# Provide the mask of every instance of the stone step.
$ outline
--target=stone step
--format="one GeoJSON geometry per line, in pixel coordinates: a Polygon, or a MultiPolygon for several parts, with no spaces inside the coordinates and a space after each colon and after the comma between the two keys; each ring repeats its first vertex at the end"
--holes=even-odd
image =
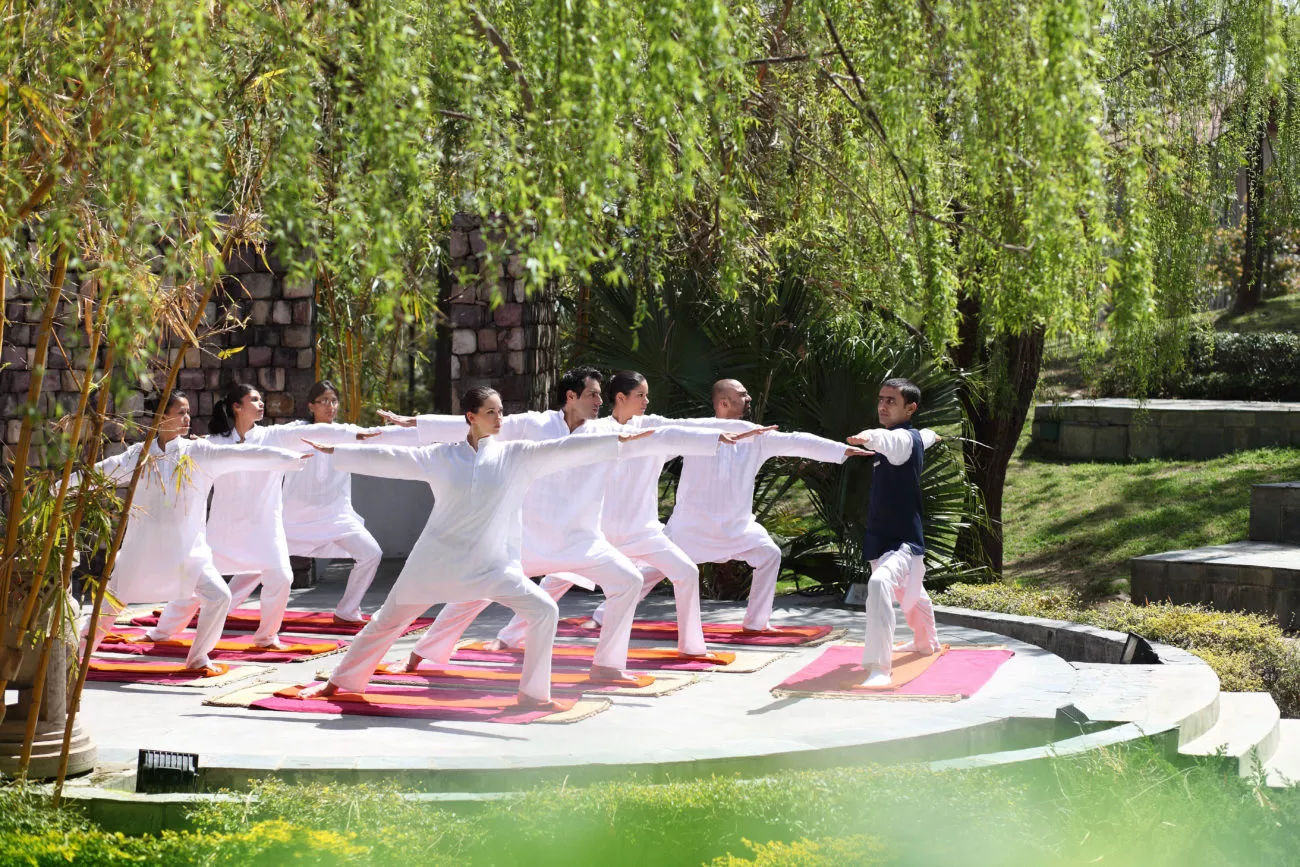
{"type": "Polygon", "coordinates": [[[1279,722],[1279,742],[1273,754],[1264,764],[1268,785],[1280,787],[1300,784],[1300,719],[1284,719],[1279,722]]]}
{"type": "Polygon", "coordinates": [[[1278,746],[1280,735],[1280,711],[1269,693],[1221,693],[1219,697],[1219,714],[1217,723],[1201,736],[1180,746],[1179,753],[1191,756],[1221,756],[1236,763],[1239,776],[1252,776],[1274,756],[1278,746]]]}
{"type": "Polygon", "coordinates": [[[1248,611],[1274,616],[1283,628],[1300,627],[1300,546],[1270,542],[1244,541],[1220,545],[1148,555],[1130,559],[1131,597],[1136,602],[1170,601],[1182,604],[1202,604],[1224,611],[1248,611]]]}
{"type": "Polygon", "coordinates": [[[1300,482],[1253,485],[1251,491],[1249,538],[1253,541],[1274,542],[1300,546],[1300,482]]]}

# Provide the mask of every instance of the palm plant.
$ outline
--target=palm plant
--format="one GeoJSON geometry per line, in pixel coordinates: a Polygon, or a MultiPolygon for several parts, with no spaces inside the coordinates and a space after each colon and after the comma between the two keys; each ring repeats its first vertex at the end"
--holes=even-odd
{"type": "MultiPolygon", "coordinates": [[[[876,424],[876,386],[889,376],[906,376],[919,384],[925,399],[917,423],[960,435],[965,420],[958,395],[973,382],[932,355],[918,337],[866,314],[846,315],[808,279],[798,262],[779,268],[765,287],[751,284],[729,297],[711,290],[704,278],[692,271],[669,271],[653,290],[636,281],[614,282],[596,278],[589,287],[588,338],[575,359],[607,369],[636,369],[650,380],[654,411],[668,415],[698,415],[708,411],[711,386],[718,377],[733,377],[745,382],[753,397],[754,420],[839,440],[876,424]]],[[[804,490],[817,524],[785,539],[785,566],[820,588],[837,588],[865,579],[860,546],[869,500],[871,467],[868,461],[851,461],[839,466],[783,459],[765,464],[756,485],[755,513],[765,524],[788,526],[789,494],[804,490]]],[[[922,479],[931,583],[978,579],[980,570],[959,560],[954,549],[958,530],[983,519],[978,491],[967,481],[959,450],[950,450],[945,443],[930,451],[922,479]]]]}

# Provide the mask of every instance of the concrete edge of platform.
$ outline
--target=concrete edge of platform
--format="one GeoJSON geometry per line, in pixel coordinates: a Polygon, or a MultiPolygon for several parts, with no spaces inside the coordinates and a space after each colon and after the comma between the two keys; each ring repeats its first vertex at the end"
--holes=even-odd
{"type": "MultiPolygon", "coordinates": [[[[935,619],[944,624],[966,627],[1004,635],[1039,647],[1070,662],[1105,663],[1118,664],[1129,634],[1067,621],[939,605],[934,605],[935,619]]],[[[1162,664],[1208,666],[1205,661],[1184,650],[1157,642],[1148,642],[1162,664]]]]}

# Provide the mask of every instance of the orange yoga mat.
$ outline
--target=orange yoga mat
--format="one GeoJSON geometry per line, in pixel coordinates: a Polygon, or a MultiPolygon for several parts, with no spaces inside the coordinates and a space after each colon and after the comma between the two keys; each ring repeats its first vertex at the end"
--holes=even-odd
{"type": "MultiPolygon", "coordinates": [[[[626,667],[630,669],[655,669],[679,671],[706,671],[735,662],[736,654],[727,652],[713,652],[707,657],[697,657],[680,654],[675,648],[661,647],[657,648],[630,648],[626,667]]],[[[517,663],[522,661],[524,650],[509,648],[498,650],[488,650],[486,641],[467,642],[458,649],[452,658],[463,661],[517,663]]],[[[594,659],[595,647],[586,645],[573,645],[555,644],[552,651],[553,665],[558,668],[588,668],[594,659]]]]}
{"type": "MultiPolygon", "coordinates": [[[[521,678],[521,670],[480,667],[449,667],[421,666],[414,672],[407,672],[403,663],[381,663],[376,669],[376,674],[383,674],[391,678],[401,678],[417,685],[440,681],[448,685],[462,684],[467,687],[491,684],[517,686],[521,678]]],[[[602,684],[592,682],[588,674],[577,672],[552,672],[551,677],[552,688],[567,689],[599,688],[602,684]]],[[[653,675],[628,674],[633,683],[621,685],[642,688],[652,685],[655,681],[653,675]]]]}
{"type": "MultiPolygon", "coordinates": [[[[266,662],[290,662],[306,660],[336,652],[346,647],[347,642],[331,639],[322,639],[310,641],[293,641],[282,638],[283,649],[258,647],[249,637],[223,636],[210,655],[215,659],[266,662]]],[[[195,637],[190,633],[183,633],[171,639],[156,642],[146,639],[144,630],[125,628],[119,628],[104,637],[100,646],[105,652],[152,656],[187,656],[195,637]]]]}

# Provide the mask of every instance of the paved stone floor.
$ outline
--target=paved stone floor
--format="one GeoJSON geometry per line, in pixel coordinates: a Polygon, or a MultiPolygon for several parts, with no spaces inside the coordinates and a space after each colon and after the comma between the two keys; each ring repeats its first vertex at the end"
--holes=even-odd
{"type": "MultiPolygon", "coordinates": [[[[1136,684],[1122,682],[1110,698],[1097,698],[1105,685],[1095,670],[1082,677],[1076,667],[1036,647],[975,630],[940,626],[941,639],[952,644],[997,644],[1017,652],[974,697],[956,703],[774,698],[769,690],[822,652],[821,648],[782,650],[774,663],[751,674],[712,673],[677,693],[658,698],[614,697],[611,709],[572,725],[506,725],[330,715],[299,715],[201,705],[204,696],[222,691],[127,684],[88,683],[83,700],[83,720],[100,748],[101,763],[133,763],[138,748],[198,752],[203,767],[262,771],[274,769],[405,769],[413,771],[538,769],[590,765],[696,765],[756,756],[814,757],[873,745],[886,757],[896,743],[899,758],[941,758],[1008,747],[1015,727],[1001,724],[1008,720],[1052,721],[1058,708],[1076,699],[1124,705],[1136,684]],[[902,745],[926,743],[919,754],[902,745]]],[[[797,624],[817,623],[848,627],[847,640],[862,640],[863,615],[826,601],[787,597],[778,600],[774,622],[797,624]]],[[[292,607],[329,609],[341,590],[340,569],[331,569],[318,587],[294,592],[292,607]]],[[[278,665],[274,680],[308,682],[318,668],[333,668],[341,655],[308,662],[278,665]]],[[[490,637],[509,612],[495,605],[466,633],[470,637],[490,637]]],[[[561,603],[562,617],[590,611],[601,597],[574,590],[561,603]]],[[[734,603],[706,603],[706,620],[738,622],[744,606],[734,603]]],[[[388,562],[364,606],[368,612],[378,608],[396,572],[388,562]]],[[[643,603],[639,616],[672,618],[671,597],[656,594],[643,603]]],[[[398,641],[388,659],[403,659],[418,635],[398,641]]],[[[900,616],[899,641],[909,636],[900,616]]]]}

